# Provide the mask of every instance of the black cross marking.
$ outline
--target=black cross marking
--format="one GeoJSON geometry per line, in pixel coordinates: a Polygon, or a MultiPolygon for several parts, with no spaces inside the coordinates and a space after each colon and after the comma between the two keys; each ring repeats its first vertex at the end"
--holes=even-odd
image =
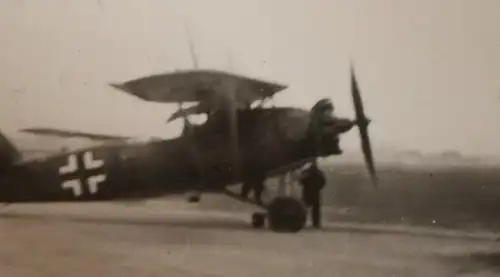
{"type": "MultiPolygon", "coordinates": [[[[104,168],[104,164],[100,165],[96,168],[89,168],[90,165],[86,164],[84,158],[85,155],[92,155],[92,152],[84,152],[82,153],[72,154],[67,157],[67,161],[68,165],[72,163],[71,159],[76,159],[76,168],[70,172],[60,173],[62,178],[62,182],[61,186],[65,189],[72,189],[75,196],[78,197],[82,196],[84,194],[84,190],[86,187],[88,193],[93,194],[97,193],[98,189],[98,185],[104,181],[106,177],[106,173],[104,168]]],[[[89,162],[96,162],[93,160],[89,162]]],[[[60,168],[66,167],[66,165],[60,168]]]]}

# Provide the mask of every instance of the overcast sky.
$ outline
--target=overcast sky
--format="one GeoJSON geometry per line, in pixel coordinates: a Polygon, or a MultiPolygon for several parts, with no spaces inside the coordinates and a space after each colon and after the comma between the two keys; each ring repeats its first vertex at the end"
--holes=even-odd
{"type": "MultiPolygon", "coordinates": [[[[473,154],[500,153],[500,27],[500,1],[493,0],[210,0],[189,1],[185,0],[46,0],[42,1],[0,0],[0,7],[0,106],[0,127],[7,131],[30,126],[42,126],[77,129],[86,131],[138,135],[178,135],[180,124],[164,125],[165,121],[175,108],[144,102],[112,89],[106,84],[177,69],[187,69],[193,66],[189,52],[184,22],[188,22],[201,67],[233,70],[238,73],[290,84],[289,90],[276,97],[276,105],[293,105],[309,109],[319,98],[327,96],[334,100],[339,113],[349,116],[353,114],[349,90],[349,60],[353,59],[368,115],[374,120],[371,129],[374,146],[431,151],[454,149],[473,154]]],[[[351,132],[342,142],[347,148],[358,147],[357,132],[351,132]]]]}

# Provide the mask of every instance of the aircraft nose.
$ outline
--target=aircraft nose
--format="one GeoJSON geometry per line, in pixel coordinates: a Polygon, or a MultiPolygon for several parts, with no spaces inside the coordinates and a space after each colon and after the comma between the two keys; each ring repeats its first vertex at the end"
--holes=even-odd
{"type": "Polygon", "coordinates": [[[357,126],[362,127],[368,127],[368,126],[372,121],[372,120],[366,117],[364,117],[360,119],[354,121],[357,126]]]}
{"type": "Polygon", "coordinates": [[[354,127],[357,123],[357,122],[347,118],[336,118],[334,122],[333,127],[336,132],[340,134],[340,133],[344,133],[348,131],[354,127]]]}

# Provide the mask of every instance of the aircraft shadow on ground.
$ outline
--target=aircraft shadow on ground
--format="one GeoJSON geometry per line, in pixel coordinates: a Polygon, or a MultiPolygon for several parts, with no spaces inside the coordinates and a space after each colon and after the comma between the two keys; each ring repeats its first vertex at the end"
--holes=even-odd
{"type": "Polygon", "coordinates": [[[13,214],[5,213],[0,215],[0,218],[7,219],[19,219],[51,221],[59,220],[80,223],[108,224],[117,225],[147,226],[170,227],[183,227],[197,229],[243,230],[241,231],[248,230],[255,231],[251,228],[250,223],[242,220],[226,219],[203,218],[195,219],[167,218],[169,217],[162,218],[158,217],[152,218],[126,217],[110,217],[102,218],[84,215],[38,215],[17,213],[13,214]]]}
{"type": "MultiPolygon", "coordinates": [[[[215,216],[191,218],[180,218],[177,216],[174,218],[154,216],[154,217],[143,218],[135,216],[108,217],[104,218],[90,215],[45,215],[25,213],[13,213],[5,212],[0,214],[0,219],[12,219],[41,220],[46,222],[53,221],[63,221],[80,223],[84,223],[121,225],[142,226],[171,227],[216,230],[233,230],[253,232],[269,232],[269,228],[255,229],[251,227],[250,219],[246,220],[238,218],[219,218],[215,216]]],[[[444,239],[487,240],[492,240],[487,238],[470,236],[448,235],[446,233],[432,232],[416,232],[409,228],[396,229],[386,228],[373,228],[364,224],[344,226],[329,225],[320,230],[316,230],[308,226],[300,232],[306,233],[315,232],[346,234],[369,235],[399,235],[417,237],[424,237],[444,239]]]]}

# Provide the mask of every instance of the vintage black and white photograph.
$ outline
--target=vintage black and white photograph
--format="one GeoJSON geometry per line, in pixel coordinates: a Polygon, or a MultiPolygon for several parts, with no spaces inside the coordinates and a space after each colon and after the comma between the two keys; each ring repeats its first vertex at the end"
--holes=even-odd
{"type": "Polygon", "coordinates": [[[487,277],[500,275],[500,0],[35,0],[0,0],[0,277],[196,276],[437,277],[487,277]]]}

